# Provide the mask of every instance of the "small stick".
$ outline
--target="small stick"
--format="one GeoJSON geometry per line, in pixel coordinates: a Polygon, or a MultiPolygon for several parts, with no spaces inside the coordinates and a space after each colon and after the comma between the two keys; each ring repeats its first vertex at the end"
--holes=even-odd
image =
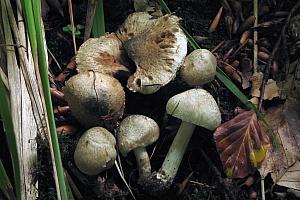
{"type": "Polygon", "coordinates": [[[223,6],[221,6],[221,8],[219,10],[212,23],[210,26],[209,31],[211,33],[215,31],[220,21],[223,9],[223,6]]]}
{"type": "Polygon", "coordinates": [[[300,0],[299,0],[291,10],[286,20],[285,19],[285,23],[281,30],[281,32],[277,41],[267,62],[267,66],[264,72],[263,80],[261,88],[261,92],[259,104],[259,109],[261,109],[263,98],[263,96],[265,89],[266,84],[269,77],[271,67],[275,56],[283,39],[284,35],[289,24],[292,16],[297,10],[300,6],[300,0]]]}
{"type": "Polygon", "coordinates": [[[261,179],[261,188],[262,200],[265,200],[265,191],[264,180],[262,176],[261,179]]]}
{"type": "Polygon", "coordinates": [[[69,13],[71,25],[72,27],[72,34],[73,42],[74,50],[74,54],[76,54],[77,50],[76,44],[75,31],[74,20],[73,15],[72,0],[68,0],[69,13]]]}
{"type": "Polygon", "coordinates": [[[225,42],[224,40],[221,42],[212,50],[210,51],[213,53],[219,49],[225,42]]]}

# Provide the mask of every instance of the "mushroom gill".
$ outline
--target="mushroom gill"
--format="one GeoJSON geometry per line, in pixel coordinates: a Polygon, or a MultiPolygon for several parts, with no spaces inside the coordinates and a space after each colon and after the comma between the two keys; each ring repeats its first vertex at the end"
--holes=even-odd
{"type": "Polygon", "coordinates": [[[126,41],[124,45],[129,58],[131,58],[137,67],[136,72],[128,78],[127,86],[131,91],[146,94],[151,94],[155,92],[175,78],[176,73],[182,64],[187,53],[187,39],[179,25],[180,18],[173,15],[166,15],[159,18],[142,33],[136,35],[127,41],[126,41]]]}

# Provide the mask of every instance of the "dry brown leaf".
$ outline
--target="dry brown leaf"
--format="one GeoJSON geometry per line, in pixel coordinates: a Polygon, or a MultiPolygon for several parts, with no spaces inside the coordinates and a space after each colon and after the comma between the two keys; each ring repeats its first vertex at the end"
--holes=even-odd
{"type": "Polygon", "coordinates": [[[281,177],[277,183],[277,185],[279,185],[295,189],[300,190],[300,161],[296,161],[296,163],[289,168],[285,174],[281,177]]]}
{"type": "Polygon", "coordinates": [[[266,100],[272,100],[274,98],[279,96],[279,88],[276,83],[277,82],[272,79],[268,79],[268,80],[265,87],[264,98],[266,100]]]}
{"type": "Polygon", "coordinates": [[[252,97],[260,97],[260,88],[262,83],[263,77],[263,73],[259,72],[258,73],[254,73],[252,77],[252,82],[251,93],[252,97]]]}
{"type": "Polygon", "coordinates": [[[265,154],[270,145],[269,142],[269,136],[265,129],[261,123],[257,118],[256,114],[251,111],[246,111],[239,114],[235,117],[229,121],[223,124],[217,128],[214,134],[218,151],[222,162],[228,176],[235,178],[242,178],[253,172],[261,163],[265,159],[265,154]]]}
{"type": "Polygon", "coordinates": [[[277,148],[271,148],[267,153],[266,159],[262,164],[259,170],[263,178],[270,172],[274,181],[274,182],[289,187],[296,188],[300,189],[300,178],[299,171],[300,171],[299,165],[294,165],[300,158],[300,128],[299,124],[300,118],[300,101],[293,99],[287,99],[284,105],[282,105],[268,109],[268,110],[265,116],[268,121],[276,134],[276,138],[277,148]],[[298,177],[297,181],[293,180],[289,180],[292,174],[295,178],[298,177]],[[295,166],[298,166],[297,169],[294,169],[295,166]]]}

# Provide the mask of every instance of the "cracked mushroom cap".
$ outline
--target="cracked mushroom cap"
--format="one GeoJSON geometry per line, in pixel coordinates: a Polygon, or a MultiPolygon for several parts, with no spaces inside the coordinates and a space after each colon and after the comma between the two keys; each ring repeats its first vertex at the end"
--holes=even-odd
{"type": "Polygon", "coordinates": [[[110,132],[105,129],[101,127],[93,127],[85,132],[81,137],[76,147],[74,155],[74,159],[75,163],[79,170],[88,175],[96,175],[107,169],[111,168],[113,165],[117,155],[115,147],[116,141],[114,137],[110,132]]]}
{"type": "Polygon", "coordinates": [[[187,52],[187,39],[179,25],[179,17],[172,15],[166,15],[157,19],[156,19],[154,24],[149,26],[147,30],[140,34],[138,34],[125,42],[125,48],[129,57],[133,60],[137,68],[135,73],[128,78],[127,86],[131,91],[146,94],[151,94],[155,92],[175,78],[177,71],[183,62],[187,52]]]}
{"type": "Polygon", "coordinates": [[[127,18],[122,24],[116,32],[117,37],[124,43],[135,36],[140,34],[146,31],[151,26],[156,22],[156,19],[148,13],[146,12],[135,12],[131,14],[127,17],[127,18]]]}
{"type": "Polygon", "coordinates": [[[184,81],[190,85],[191,86],[200,86],[207,83],[212,81],[214,78],[216,73],[216,69],[217,63],[215,56],[208,50],[204,49],[198,49],[196,50],[195,50],[186,57],[184,63],[180,69],[180,75],[184,81]]]}
{"type": "Polygon", "coordinates": [[[90,71],[86,71],[81,73],[70,78],[67,82],[64,88],[64,92],[65,98],[69,105],[72,113],[77,120],[83,125],[87,127],[98,126],[110,126],[107,124],[114,124],[118,119],[122,117],[125,103],[125,93],[119,81],[112,77],[98,72],[90,71]]]}
{"type": "Polygon", "coordinates": [[[192,89],[176,95],[169,99],[166,109],[167,113],[186,122],[194,124],[205,128],[209,130],[213,130],[220,125],[221,121],[221,116],[220,111],[216,102],[212,96],[205,90],[201,89],[192,89]]]}
{"type": "Polygon", "coordinates": [[[122,42],[117,38],[116,34],[112,33],[111,34],[107,34],[98,38],[91,38],[82,44],[79,49],[76,56],[77,69],[79,73],[86,71],[95,71],[112,76],[121,72],[128,74],[130,73],[128,69],[123,65],[128,63],[126,63],[126,54],[123,48],[122,42]]]}
{"type": "Polygon", "coordinates": [[[159,136],[159,128],[156,122],[152,119],[148,117],[141,115],[132,115],[127,117],[121,122],[117,136],[117,140],[119,149],[122,155],[126,157],[127,153],[136,148],[149,146],[157,140],[159,136]]]}

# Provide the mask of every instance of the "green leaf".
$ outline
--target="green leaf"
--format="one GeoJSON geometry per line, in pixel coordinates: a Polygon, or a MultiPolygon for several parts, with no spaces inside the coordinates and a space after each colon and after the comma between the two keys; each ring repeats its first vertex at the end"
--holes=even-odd
{"type": "MultiPolygon", "coordinates": [[[[47,65],[45,49],[44,45],[44,41],[42,33],[41,12],[40,14],[41,8],[41,0],[22,0],[23,9],[26,13],[25,18],[26,24],[29,31],[30,42],[32,42],[37,45],[31,44],[33,54],[35,63],[39,62],[40,73],[46,106],[47,115],[49,124],[51,140],[53,148],[54,157],[57,174],[58,179],[61,198],[63,200],[69,200],[64,176],[64,175],[59,146],[57,136],[55,123],[52,104],[49,84],[48,73],[48,65],[47,65]]],[[[66,26],[71,28],[71,25],[66,26]]]]}
{"type": "Polygon", "coordinates": [[[94,18],[94,20],[92,28],[92,33],[93,37],[98,37],[105,34],[105,24],[104,15],[103,0],[98,0],[98,2],[96,12],[94,18]]]}
{"type": "Polygon", "coordinates": [[[65,32],[71,32],[71,31],[68,26],[66,26],[61,29],[65,32]]]}
{"type": "Polygon", "coordinates": [[[0,188],[2,191],[5,197],[10,200],[14,200],[15,199],[15,195],[14,194],[12,185],[8,177],[5,169],[1,160],[0,161],[0,188]]]}
{"type": "Polygon", "coordinates": [[[78,30],[76,30],[74,34],[77,36],[78,36],[82,33],[78,30]]]}
{"type": "Polygon", "coordinates": [[[75,27],[79,30],[81,30],[85,28],[85,26],[80,24],[79,24],[75,27]]]}

